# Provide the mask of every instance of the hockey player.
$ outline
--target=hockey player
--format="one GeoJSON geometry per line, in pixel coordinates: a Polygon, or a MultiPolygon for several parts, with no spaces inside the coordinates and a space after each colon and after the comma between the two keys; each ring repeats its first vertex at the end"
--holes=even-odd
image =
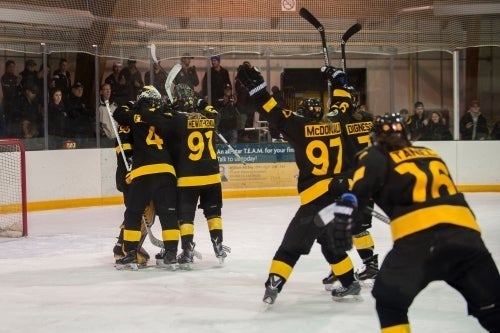
{"type": "MultiPolygon", "coordinates": [[[[333,123],[323,120],[323,108],[317,100],[309,99],[304,101],[300,108],[301,115],[280,107],[267,91],[265,82],[257,69],[242,64],[238,69],[237,77],[245,86],[259,107],[258,111],[266,116],[269,122],[274,124],[293,148],[295,152],[295,160],[299,170],[298,182],[297,186],[300,197],[301,205],[289,225],[280,246],[274,256],[265,285],[265,290],[263,301],[268,305],[273,304],[289,277],[296,263],[301,255],[309,253],[312,246],[316,240],[321,244],[323,254],[330,265],[337,264],[342,267],[337,253],[331,251],[331,244],[327,244],[326,229],[314,224],[313,218],[319,210],[333,202],[335,198],[329,190],[329,185],[334,178],[342,169],[342,160],[341,156],[342,144],[340,136],[341,131],[339,123],[333,123]]],[[[349,288],[348,294],[356,298],[360,291],[359,283],[354,280],[354,273],[352,267],[349,271],[339,271],[338,277],[342,284],[349,288]]],[[[346,255],[344,250],[339,256],[346,255]]]]}
{"type": "Polygon", "coordinates": [[[187,84],[177,84],[175,88],[176,99],[173,105],[174,109],[167,109],[162,112],[147,112],[142,116],[150,123],[155,125],[159,133],[180,138],[175,146],[173,157],[177,175],[177,208],[181,239],[182,252],[178,257],[178,261],[181,268],[190,269],[193,262],[193,256],[196,255],[194,239],[194,220],[198,202],[207,221],[210,236],[215,254],[222,265],[231,249],[223,244],[223,228],[221,215],[222,201],[222,190],[217,151],[215,144],[217,111],[203,100],[198,100],[195,96],[194,92],[187,84]]]}
{"type": "Polygon", "coordinates": [[[162,99],[158,91],[153,86],[144,86],[135,105],[120,107],[114,112],[113,116],[120,125],[130,127],[132,133],[134,148],[132,170],[127,176],[130,184],[124,217],[124,231],[123,236],[125,257],[116,261],[117,268],[136,268],[138,262],[137,258],[138,246],[141,239],[141,223],[142,215],[149,202],[153,201],[156,212],[159,218],[162,229],[162,236],[164,244],[164,251],[157,255],[157,264],[173,270],[177,267],[177,250],[179,238],[179,230],[177,222],[176,205],[176,178],[169,147],[172,143],[166,141],[156,132],[155,127],[143,120],[141,114],[145,110],[154,110],[162,108],[162,99]]]}
{"type": "MultiPolygon", "coordinates": [[[[436,152],[428,148],[412,146],[409,140],[409,133],[402,118],[398,113],[375,118],[372,136],[373,146],[362,152],[357,163],[351,192],[358,198],[360,208],[372,198],[391,220],[390,226],[394,244],[382,264],[372,291],[382,332],[393,332],[410,333],[408,310],[415,297],[432,281],[444,281],[459,292],[466,300],[469,314],[473,315],[485,329],[491,332],[500,332],[500,275],[491,255],[483,242],[477,222],[462,193],[457,190],[445,163],[436,152]]],[[[337,236],[347,231],[345,238],[349,238],[349,209],[352,205],[340,203],[332,223],[339,232],[337,236]]]]}
{"type": "MultiPolygon", "coordinates": [[[[373,123],[373,116],[366,112],[359,110],[359,97],[354,87],[348,85],[345,74],[342,70],[329,66],[320,68],[332,84],[333,89],[332,104],[327,116],[331,121],[340,123],[342,132],[343,146],[343,156],[344,160],[342,173],[340,177],[345,177],[345,184],[348,184],[348,179],[352,178],[352,172],[355,166],[355,158],[358,153],[369,145],[370,141],[369,136],[373,123]]],[[[374,279],[378,272],[378,255],[374,255],[374,242],[372,237],[368,230],[371,226],[372,220],[372,216],[369,208],[373,209],[373,202],[370,202],[368,208],[360,209],[355,217],[361,221],[355,224],[357,230],[353,230],[354,240],[354,245],[364,265],[364,270],[357,273],[358,280],[374,279]]],[[[323,281],[326,290],[332,290],[336,277],[333,273],[333,266],[332,271],[323,281]]],[[[344,264],[349,264],[348,258],[344,264]]],[[[338,195],[342,193],[335,193],[338,195]]]]}

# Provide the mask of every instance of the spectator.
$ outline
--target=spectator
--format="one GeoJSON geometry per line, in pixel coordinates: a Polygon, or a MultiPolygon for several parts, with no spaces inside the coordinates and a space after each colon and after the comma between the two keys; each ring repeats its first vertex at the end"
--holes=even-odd
{"type": "Polygon", "coordinates": [[[52,92],[50,100],[48,106],[48,131],[51,141],[51,149],[58,149],[63,148],[63,144],[64,139],[68,137],[68,110],[66,105],[63,99],[63,92],[59,89],[55,88],[52,92]]]}
{"type": "Polygon", "coordinates": [[[494,140],[500,140],[500,120],[498,121],[496,121],[493,127],[491,134],[491,139],[494,140]]]}
{"type": "Polygon", "coordinates": [[[424,127],[422,133],[421,140],[433,141],[446,140],[452,140],[453,137],[449,129],[445,123],[444,119],[439,111],[432,111],[430,115],[430,121],[424,127]]]}
{"type": "Polygon", "coordinates": [[[161,67],[160,62],[156,63],[153,63],[153,70],[152,74],[151,71],[147,71],[144,76],[144,81],[146,85],[151,85],[151,77],[152,79],[152,84],[160,93],[163,99],[165,99],[167,95],[167,93],[165,87],[165,82],[167,78],[168,73],[166,73],[164,69],[161,67]]]}
{"type": "Polygon", "coordinates": [[[2,87],[3,98],[2,103],[4,114],[5,136],[13,135],[14,129],[19,129],[20,123],[20,115],[18,111],[20,92],[20,86],[21,76],[15,75],[16,63],[12,60],[7,60],[5,63],[5,72],[0,79],[2,87]]]}
{"type": "Polygon", "coordinates": [[[40,97],[41,95],[42,97],[45,93],[44,84],[44,74],[47,79],[47,97],[49,97],[50,102],[51,92],[50,90],[52,90],[54,86],[53,85],[51,71],[50,65],[49,65],[45,68],[43,64],[41,64],[37,73],[37,75],[36,82],[40,97]]]}
{"type": "Polygon", "coordinates": [[[230,145],[236,144],[238,135],[237,133],[238,111],[236,107],[236,99],[232,92],[231,85],[227,84],[224,90],[224,96],[221,100],[217,101],[216,108],[219,113],[219,118],[218,129],[221,135],[227,140],[230,145]]]}
{"type": "Polygon", "coordinates": [[[424,126],[428,123],[428,119],[425,116],[425,112],[423,102],[417,101],[414,105],[414,113],[409,118],[407,123],[410,131],[411,140],[415,141],[420,139],[424,126]]]}
{"type": "Polygon", "coordinates": [[[68,63],[66,59],[62,58],[59,62],[59,67],[54,72],[52,76],[52,85],[54,89],[58,89],[62,92],[64,101],[67,101],[70,96],[71,86],[71,77],[70,73],[67,68],[68,68],[68,63]]]}
{"type": "Polygon", "coordinates": [[[409,113],[408,109],[404,108],[403,108],[401,109],[400,109],[399,113],[401,116],[404,122],[404,123],[408,125],[409,117],[409,113]]]}
{"type": "Polygon", "coordinates": [[[124,84],[124,88],[127,97],[126,101],[131,101],[136,99],[144,85],[141,74],[136,66],[137,61],[134,59],[129,59],[127,62],[127,66],[120,71],[120,75],[124,77],[125,82],[124,84]]]}
{"type": "Polygon", "coordinates": [[[191,57],[189,53],[184,53],[180,60],[182,67],[181,71],[179,73],[176,77],[174,83],[177,84],[183,83],[188,85],[195,92],[195,87],[199,85],[199,79],[196,70],[196,66],[190,66],[191,61],[194,57],[191,57]]]}
{"type": "Polygon", "coordinates": [[[94,118],[94,114],[93,110],[87,107],[83,101],[82,97],[84,92],[84,87],[82,83],[77,82],[73,85],[69,102],[69,119],[70,117],[69,128],[72,136],[75,140],[77,148],[85,148],[89,147],[89,138],[94,136],[93,133],[95,127],[93,124],[94,118]]]}
{"type": "Polygon", "coordinates": [[[485,140],[488,138],[489,132],[487,125],[487,121],[485,117],[481,114],[480,109],[479,100],[473,100],[470,104],[468,111],[460,118],[459,127],[460,132],[462,140],[485,140]]]}
{"type": "Polygon", "coordinates": [[[120,74],[122,67],[121,62],[113,62],[112,69],[112,73],[105,79],[105,83],[110,85],[112,95],[111,96],[113,101],[114,101],[119,105],[125,104],[129,100],[128,95],[126,91],[126,81],[124,76],[120,74]]]}
{"type": "Polygon", "coordinates": [[[43,115],[42,108],[38,94],[38,90],[37,86],[33,84],[25,87],[23,91],[23,96],[20,103],[21,121],[21,138],[33,138],[43,136],[43,115]]]}
{"type": "MultiPolygon", "coordinates": [[[[251,141],[245,129],[247,127],[253,127],[254,114],[256,110],[253,99],[249,95],[248,91],[239,79],[236,76],[235,81],[235,88],[236,96],[237,108],[239,112],[237,129],[238,131],[238,140],[242,142],[246,142],[251,141]]],[[[252,66],[249,61],[244,61],[242,64],[252,68],[252,66]]]]}
{"type": "Polygon", "coordinates": [[[3,108],[3,107],[0,103],[0,138],[2,138],[6,137],[6,129],[5,118],[3,108]]]}
{"type": "Polygon", "coordinates": [[[108,106],[110,111],[112,115],[117,108],[117,104],[113,102],[112,97],[112,92],[110,84],[105,83],[101,86],[100,99],[100,103],[98,108],[99,112],[99,117],[101,132],[101,137],[108,139],[106,140],[101,140],[101,147],[114,147],[114,140],[116,137],[115,133],[113,129],[116,125],[113,120],[108,113],[108,106]]]}
{"type": "Polygon", "coordinates": [[[207,78],[209,73],[205,73],[202,82],[202,95],[207,99],[209,103],[213,104],[224,97],[224,89],[228,84],[232,87],[229,76],[229,72],[224,68],[220,64],[220,55],[216,55],[211,57],[211,61],[212,65],[210,74],[211,76],[210,89],[208,86],[207,78]]]}
{"type": "Polygon", "coordinates": [[[25,62],[25,66],[24,70],[20,73],[21,79],[20,86],[21,84],[22,90],[23,88],[36,86],[37,80],[36,62],[30,59],[25,62]]]}

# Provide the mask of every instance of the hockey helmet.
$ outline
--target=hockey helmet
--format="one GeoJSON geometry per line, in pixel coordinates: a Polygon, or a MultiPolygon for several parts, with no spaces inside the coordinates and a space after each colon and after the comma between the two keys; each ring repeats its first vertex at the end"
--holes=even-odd
{"type": "Polygon", "coordinates": [[[190,86],[184,83],[176,84],[174,89],[177,107],[179,108],[179,111],[190,112],[195,111],[196,101],[196,97],[194,92],[190,86]]]}
{"type": "Polygon", "coordinates": [[[322,118],[323,116],[323,108],[319,99],[315,98],[307,98],[303,100],[302,100],[297,109],[297,113],[302,116],[306,118],[318,120],[322,118]]]}
{"type": "Polygon", "coordinates": [[[162,98],[160,93],[159,92],[154,86],[144,86],[141,90],[141,91],[137,98],[138,102],[142,101],[146,101],[152,105],[159,106],[160,106],[162,102],[162,98]]]}
{"type": "Polygon", "coordinates": [[[371,135],[371,139],[374,145],[385,145],[389,151],[394,150],[409,146],[411,144],[409,140],[409,131],[403,118],[399,113],[394,114],[386,114],[382,116],[377,116],[374,121],[371,135]]]}
{"type": "Polygon", "coordinates": [[[360,97],[359,96],[359,92],[351,85],[346,85],[345,88],[349,93],[351,96],[351,102],[353,107],[353,111],[356,111],[359,106],[360,97]]]}

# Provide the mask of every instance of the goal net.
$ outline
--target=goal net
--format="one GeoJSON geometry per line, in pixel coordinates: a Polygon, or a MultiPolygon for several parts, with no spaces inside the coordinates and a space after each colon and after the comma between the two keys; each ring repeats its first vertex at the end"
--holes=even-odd
{"type": "Polygon", "coordinates": [[[27,235],[27,215],[26,192],[25,157],[25,149],[22,141],[14,139],[1,139],[0,144],[0,236],[5,237],[19,237],[27,235]]]}

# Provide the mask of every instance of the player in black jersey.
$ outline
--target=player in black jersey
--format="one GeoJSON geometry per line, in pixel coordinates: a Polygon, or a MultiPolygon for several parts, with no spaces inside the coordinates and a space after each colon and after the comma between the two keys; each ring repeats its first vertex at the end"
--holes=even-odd
{"type": "MultiPolygon", "coordinates": [[[[382,332],[393,332],[410,333],[408,310],[414,299],[430,282],[439,280],[444,281],[459,292],[466,299],[469,314],[475,316],[483,327],[490,332],[500,332],[500,276],[497,268],[481,237],[480,228],[462,193],[457,190],[445,163],[436,152],[428,148],[413,146],[409,140],[409,133],[401,116],[392,114],[376,118],[372,134],[373,146],[361,153],[355,170],[351,193],[357,196],[360,208],[372,198],[391,220],[390,226],[394,244],[382,264],[372,291],[374,297],[382,332]]],[[[341,222],[346,216],[336,215],[332,224],[341,222]]]]}
{"type": "MultiPolygon", "coordinates": [[[[334,177],[342,171],[342,145],[340,136],[341,132],[340,124],[323,120],[324,113],[321,104],[313,99],[305,100],[299,110],[301,114],[295,113],[279,106],[266,90],[266,85],[260,73],[255,68],[245,65],[241,65],[238,70],[238,78],[244,85],[259,106],[258,111],[266,116],[266,119],[276,127],[294,149],[296,162],[299,171],[297,188],[300,196],[301,205],[289,225],[280,246],[275,254],[270,267],[268,279],[265,283],[266,288],[263,300],[266,304],[273,304],[278,294],[283,288],[300,256],[309,253],[316,239],[321,245],[322,252],[328,263],[336,267],[340,282],[347,287],[351,287],[351,295],[358,296],[360,291],[359,283],[355,281],[352,266],[350,270],[344,270],[344,263],[339,258],[339,253],[333,252],[326,236],[326,228],[315,225],[313,218],[319,210],[333,202],[335,198],[329,190],[329,185],[334,177]]],[[[340,256],[344,256],[345,252],[341,252],[340,256]]]]}
{"type": "MultiPolygon", "coordinates": [[[[358,153],[370,144],[370,139],[369,135],[373,125],[373,117],[370,113],[359,110],[359,99],[358,92],[351,86],[347,82],[345,74],[342,70],[328,66],[321,69],[332,83],[333,91],[332,104],[327,116],[331,121],[340,123],[342,131],[343,149],[343,156],[344,160],[342,174],[340,177],[344,177],[346,184],[351,177],[354,169],[356,157],[358,153]]],[[[368,230],[371,227],[372,219],[370,208],[373,209],[373,201],[370,201],[368,208],[360,209],[355,217],[361,221],[355,224],[357,230],[353,230],[353,239],[354,245],[364,265],[364,269],[356,274],[359,280],[374,279],[378,272],[378,255],[374,254],[374,242],[372,237],[368,230]]],[[[332,290],[336,277],[331,270],[329,277],[323,278],[323,282],[327,290],[332,290]]],[[[350,259],[346,259],[346,265],[349,264],[350,259]]]]}
{"type": "Polygon", "coordinates": [[[176,179],[169,145],[173,144],[157,133],[155,127],[144,121],[141,114],[146,110],[154,110],[162,107],[161,95],[153,86],[144,86],[138,98],[137,103],[131,107],[126,105],[115,110],[113,116],[120,125],[129,126],[132,133],[134,148],[132,169],[127,176],[130,182],[124,217],[125,228],[123,234],[125,257],[117,261],[117,268],[130,267],[134,268],[137,264],[137,247],[141,239],[141,223],[142,215],[149,202],[153,201],[156,212],[159,218],[162,229],[162,236],[164,244],[164,251],[157,255],[157,264],[172,269],[177,268],[177,250],[179,238],[179,230],[176,211],[176,179]]]}
{"type": "Polygon", "coordinates": [[[179,84],[175,86],[176,99],[172,106],[167,106],[162,112],[148,113],[144,115],[145,119],[156,126],[157,130],[162,134],[174,136],[180,138],[174,146],[173,153],[174,164],[177,176],[177,208],[181,239],[181,244],[183,251],[177,258],[181,268],[189,269],[195,255],[194,230],[194,220],[198,202],[207,220],[209,231],[215,254],[221,264],[222,264],[230,251],[229,247],[223,245],[223,228],[221,215],[222,203],[222,190],[217,151],[215,144],[217,111],[205,101],[197,99],[191,88],[185,84],[179,84]]]}

